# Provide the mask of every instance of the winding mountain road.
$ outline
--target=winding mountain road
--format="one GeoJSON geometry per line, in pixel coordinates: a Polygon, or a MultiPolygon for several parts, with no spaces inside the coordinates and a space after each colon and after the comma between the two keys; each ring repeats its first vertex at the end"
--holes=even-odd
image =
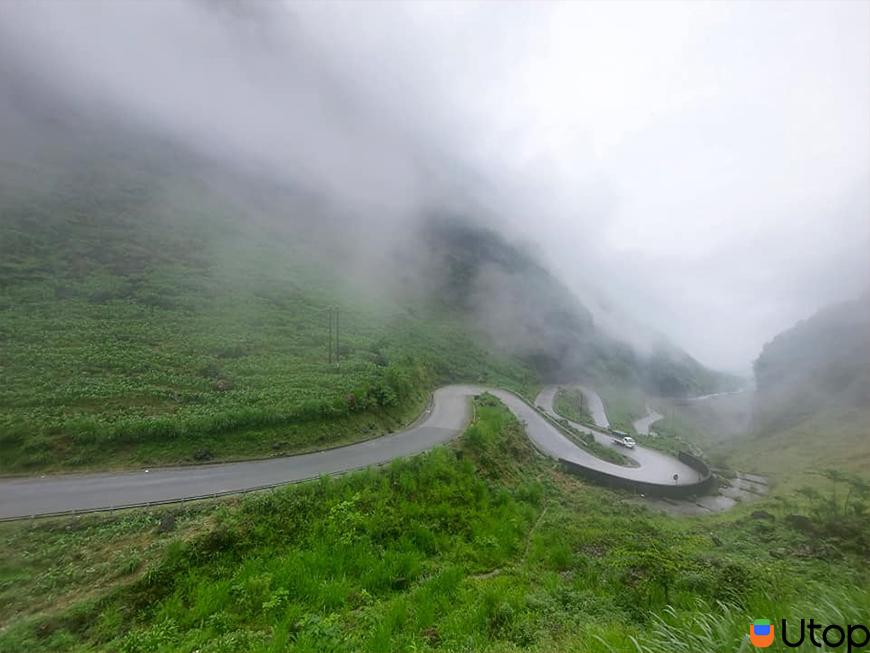
{"type": "MultiPolygon", "coordinates": [[[[677,485],[691,485],[698,481],[698,473],[676,459],[654,450],[637,447],[629,454],[640,466],[622,467],[599,459],[579,447],[520,397],[508,391],[471,385],[452,385],[436,389],[430,407],[420,419],[405,431],[342,447],[313,453],[264,460],[165,468],[115,473],[70,474],[36,478],[11,478],[0,480],[0,519],[12,519],[73,511],[82,512],[153,503],[161,503],[232,493],[310,479],[386,463],[394,459],[416,455],[448,441],[463,431],[471,418],[470,397],[484,392],[494,394],[524,423],[527,435],[541,452],[553,458],[567,460],[592,469],[638,481],[674,485],[673,475],[678,473],[677,485]]],[[[548,412],[553,413],[552,401],[557,387],[551,386],[542,391],[536,402],[548,412]]],[[[575,423],[574,427],[592,433],[599,442],[611,443],[613,438],[575,423]]]]}
{"type": "MultiPolygon", "coordinates": [[[[637,445],[632,450],[620,449],[620,453],[630,458],[637,463],[638,467],[625,467],[605,462],[576,447],[581,453],[593,462],[576,457],[560,456],[564,459],[574,461],[584,466],[628,479],[653,483],[676,485],[690,485],[699,481],[699,473],[679,460],[663,452],[637,445]],[[678,482],[673,481],[673,474],[678,474],[678,482]]],[[[553,405],[554,399],[559,386],[547,386],[537,397],[536,404],[552,415],[556,415],[553,405]]],[[[612,446],[617,438],[608,434],[597,431],[578,423],[566,420],[574,428],[582,432],[591,434],[599,444],[612,446]]],[[[583,389],[584,395],[588,391],[583,389]]]]}
{"type": "MultiPolygon", "coordinates": [[[[588,411],[597,426],[603,428],[609,428],[610,424],[607,417],[603,401],[596,391],[586,386],[577,386],[585,398],[588,411]]],[[[553,413],[552,408],[548,408],[549,412],[553,413]]]]}
{"type": "Polygon", "coordinates": [[[646,407],[647,415],[633,422],[633,426],[636,433],[643,435],[649,435],[651,427],[654,423],[662,419],[664,416],[653,409],[648,404],[646,407]]]}

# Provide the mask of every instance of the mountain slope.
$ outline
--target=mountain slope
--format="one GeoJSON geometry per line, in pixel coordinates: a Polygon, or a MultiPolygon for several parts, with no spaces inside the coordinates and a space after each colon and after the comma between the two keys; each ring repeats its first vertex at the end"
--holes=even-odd
{"type": "Polygon", "coordinates": [[[754,365],[758,397],[756,413],[762,430],[777,426],[790,426],[817,412],[823,405],[849,407],[870,405],[870,293],[855,300],[827,307],[779,335],[766,345],[754,365]]]}
{"type": "Polygon", "coordinates": [[[356,282],[321,243],[317,207],[305,197],[275,189],[250,201],[247,179],[209,168],[208,163],[168,148],[138,147],[128,139],[94,145],[85,155],[74,130],[56,129],[57,158],[33,157],[26,165],[26,175],[13,174],[22,164],[6,159],[0,168],[3,187],[0,226],[0,361],[4,382],[0,388],[0,441],[3,471],[114,464],[147,464],[292,452],[367,437],[394,428],[417,414],[431,386],[455,379],[485,380],[526,390],[535,378],[526,367],[484,350],[455,321],[399,304],[374,283],[356,282]],[[340,368],[329,364],[328,306],[341,306],[340,368]]]}
{"type": "Polygon", "coordinates": [[[467,323],[484,337],[491,348],[519,357],[548,380],[570,382],[582,379],[597,383],[640,387],[654,395],[687,396],[734,388],[738,380],[705,367],[685,352],[663,340],[649,353],[639,352],[600,329],[588,308],[531,254],[493,231],[476,225],[468,219],[438,217],[425,221],[421,227],[424,255],[414,250],[420,277],[410,286],[424,289],[424,297],[434,300],[439,311],[461,315],[467,323]]]}
{"type": "MultiPolygon", "coordinates": [[[[9,91],[0,102],[0,216],[0,367],[5,381],[0,388],[0,471],[195,461],[294,452],[362,438],[395,428],[419,411],[428,391],[441,382],[467,380],[502,385],[530,394],[544,376],[549,379],[616,378],[628,383],[659,384],[646,359],[596,329],[591,313],[533,257],[499,234],[473,225],[473,220],[409,215],[398,235],[374,219],[337,212],[322,195],[204,157],[159,134],[94,107],[81,105],[0,69],[0,80],[9,91]],[[330,363],[328,309],[340,307],[340,368],[330,363]]],[[[670,372],[677,376],[694,374],[683,360],[670,372]]],[[[698,384],[689,379],[679,387],[688,392],[698,384]]]]}
{"type": "Polygon", "coordinates": [[[827,489],[832,485],[826,474],[845,475],[870,479],[870,328],[870,298],[866,294],[858,299],[826,307],[777,336],[765,346],[755,363],[757,389],[752,399],[749,434],[725,438],[718,447],[734,468],[761,474],[774,481],[780,494],[809,486],[827,489]]]}

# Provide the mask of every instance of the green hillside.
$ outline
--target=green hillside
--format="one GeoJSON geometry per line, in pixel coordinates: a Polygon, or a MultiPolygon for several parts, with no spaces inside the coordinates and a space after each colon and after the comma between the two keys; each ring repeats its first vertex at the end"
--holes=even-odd
{"type": "Polygon", "coordinates": [[[495,383],[529,393],[537,382],[533,371],[510,357],[486,350],[456,315],[444,317],[424,304],[402,302],[370,284],[360,287],[311,252],[314,236],[305,230],[306,214],[295,228],[239,208],[235,198],[191,175],[162,173],[135,165],[129,175],[103,162],[92,171],[68,174],[49,193],[7,183],[2,196],[0,231],[0,360],[4,381],[0,389],[0,445],[4,449],[0,471],[192,461],[292,452],[367,437],[392,429],[415,417],[432,387],[456,379],[495,383]],[[339,365],[329,364],[328,309],[340,307],[339,365]]]}
{"type": "Polygon", "coordinates": [[[855,300],[826,307],[773,338],[763,349],[755,363],[756,390],[700,402],[658,402],[657,407],[666,417],[654,427],[662,434],[677,434],[705,448],[713,459],[738,470],[762,474],[771,480],[777,494],[784,496],[803,488],[829,488],[831,470],[845,478],[870,480],[870,298],[866,295],[855,300]]]}
{"type": "Polygon", "coordinates": [[[266,177],[251,169],[208,160],[167,137],[40,87],[37,82],[0,69],[0,80],[10,91],[0,102],[0,245],[0,473],[179,463],[286,454],[362,439],[399,428],[417,415],[433,387],[451,381],[491,382],[531,396],[543,381],[588,379],[625,386],[643,386],[653,394],[711,392],[724,379],[677,350],[649,359],[601,332],[583,304],[530,253],[500,234],[476,224],[472,215],[406,215],[394,223],[375,215],[345,215],[320,194],[266,177]],[[329,307],[340,311],[339,366],[329,362],[329,307]]]}
{"type": "Polygon", "coordinates": [[[647,359],[643,367],[641,383],[651,394],[666,397],[690,397],[735,390],[741,387],[744,383],[740,378],[733,375],[718,372],[707,368],[685,352],[667,343],[663,343],[656,347],[647,359]]]}
{"type": "MultiPolygon", "coordinates": [[[[3,195],[0,234],[0,336],[3,340],[0,439],[4,452],[0,472],[186,462],[281,454],[328,446],[389,431],[414,418],[430,389],[451,380],[495,383],[530,395],[543,378],[616,380],[623,385],[642,384],[658,363],[648,365],[628,348],[597,332],[587,310],[538,263],[491,231],[448,221],[425,222],[426,263],[415,277],[395,285],[357,277],[327,250],[311,216],[316,210],[295,198],[290,205],[273,200],[252,210],[238,198],[202,178],[176,170],[167,175],[122,159],[110,169],[104,160],[90,171],[61,176],[50,192],[8,184],[3,195]],[[329,307],[340,308],[340,365],[329,364],[329,307]]],[[[696,391],[687,367],[670,364],[669,375],[686,373],[685,391],[696,391]]]]}
{"type": "Polygon", "coordinates": [[[828,530],[825,515],[811,517],[812,531],[795,530],[771,501],[769,519],[750,519],[751,506],[709,519],[681,520],[653,515],[618,493],[590,486],[557,470],[535,454],[519,423],[492,397],[477,399],[476,421],[456,444],[388,467],[246,497],[158,511],[0,526],[0,648],[4,651],[240,652],[295,651],[587,651],[591,653],[738,651],[749,623],[760,614],[799,618],[810,614],[824,623],[857,621],[869,600],[864,531],[828,530]]]}
{"type": "Polygon", "coordinates": [[[765,346],[754,365],[759,398],[756,414],[759,428],[766,429],[776,426],[792,426],[813,415],[824,406],[854,407],[870,405],[870,293],[852,301],[826,307],[813,316],[780,334],[765,346]]]}
{"type": "Polygon", "coordinates": [[[843,476],[855,476],[870,480],[870,294],[855,300],[826,307],[810,318],[783,332],[766,345],[755,363],[757,391],[753,400],[751,434],[726,447],[735,464],[744,469],[767,473],[784,489],[830,484],[825,478],[831,469],[843,476]]]}

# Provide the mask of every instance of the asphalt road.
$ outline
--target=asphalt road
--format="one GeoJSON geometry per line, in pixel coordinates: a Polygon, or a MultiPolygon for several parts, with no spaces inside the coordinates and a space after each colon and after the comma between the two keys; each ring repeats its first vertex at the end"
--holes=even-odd
{"type": "MultiPolygon", "coordinates": [[[[562,456],[591,468],[601,470],[617,476],[645,482],[676,485],[692,485],[700,480],[698,472],[675,458],[660,451],[636,445],[632,450],[620,446],[617,451],[637,462],[638,467],[625,467],[605,462],[576,447],[574,447],[593,462],[562,456]],[[672,481],[675,473],[678,477],[678,482],[672,481]]],[[[536,399],[536,404],[552,415],[556,416],[553,403],[558,386],[548,386],[542,390],[536,399]]],[[[609,446],[618,446],[614,444],[617,438],[605,433],[587,427],[581,424],[566,420],[577,430],[593,435],[598,443],[609,446]]]]}
{"type": "MultiPolygon", "coordinates": [[[[470,419],[470,397],[485,391],[495,394],[525,425],[527,434],[538,449],[549,457],[566,459],[597,470],[647,482],[673,484],[672,475],[678,472],[680,485],[698,481],[698,473],[666,454],[638,447],[630,455],[639,463],[639,467],[623,467],[598,459],[573,443],[522,399],[507,391],[470,385],[450,385],[435,391],[430,409],[408,430],[347,446],[309,454],[254,461],[162,468],[116,473],[54,475],[43,478],[12,478],[0,480],[0,518],[16,518],[70,511],[86,511],[139,504],[164,502],[240,491],[314,478],[380,464],[423,452],[448,441],[463,431],[470,419]]],[[[555,388],[546,388],[538,398],[538,404],[551,412],[555,388]]],[[[613,442],[609,436],[595,432],[596,439],[605,443],[613,442]]]]}
{"type": "Polygon", "coordinates": [[[657,412],[647,405],[646,408],[648,414],[645,416],[633,422],[633,426],[636,433],[644,435],[648,435],[653,424],[663,418],[663,415],[657,412]]]}
{"type": "Polygon", "coordinates": [[[586,401],[586,406],[588,411],[596,425],[602,428],[608,428],[610,424],[605,411],[604,404],[600,396],[591,388],[584,386],[578,386],[586,401]]]}

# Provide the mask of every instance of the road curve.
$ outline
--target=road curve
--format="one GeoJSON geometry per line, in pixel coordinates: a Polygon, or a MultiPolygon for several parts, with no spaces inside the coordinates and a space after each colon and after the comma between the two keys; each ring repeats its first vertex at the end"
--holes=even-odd
{"type": "MultiPolygon", "coordinates": [[[[561,456],[567,460],[571,460],[584,466],[624,478],[643,482],[673,485],[692,485],[699,482],[701,478],[698,472],[679,460],[663,452],[637,445],[631,450],[620,448],[619,451],[637,463],[639,467],[625,467],[605,462],[578,448],[579,451],[594,462],[561,456]],[[672,479],[675,473],[678,477],[677,483],[672,479]]],[[[552,415],[557,416],[552,403],[559,386],[548,386],[543,389],[536,399],[536,404],[552,415]]],[[[591,434],[599,444],[613,446],[617,438],[566,419],[572,427],[582,432],[591,434]]]]}
{"type": "MultiPolygon", "coordinates": [[[[73,474],[34,478],[0,480],[0,519],[20,518],[72,511],[82,512],[150,503],[157,503],[243,491],[315,478],[322,475],[335,474],[380,464],[421,453],[447,441],[461,433],[470,420],[470,397],[485,391],[495,395],[524,423],[527,435],[541,452],[553,458],[567,460],[592,469],[639,481],[674,485],[673,474],[679,473],[679,484],[690,485],[698,481],[698,473],[666,454],[638,447],[632,453],[639,467],[623,467],[599,459],[577,446],[525,401],[509,391],[472,385],[450,385],[435,390],[431,406],[417,423],[405,431],[342,447],[319,452],[264,460],[165,468],[115,473],[73,474]]],[[[538,403],[551,413],[554,388],[547,388],[538,398],[538,403]]],[[[605,434],[595,433],[596,440],[611,441],[605,434]]]]}
{"type": "Polygon", "coordinates": [[[603,401],[596,391],[586,386],[577,386],[585,398],[588,411],[596,425],[602,428],[609,428],[610,424],[607,417],[603,401]]]}
{"type": "Polygon", "coordinates": [[[636,433],[643,435],[649,435],[651,427],[654,423],[662,419],[663,415],[654,410],[647,404],[646,409],[647,411],[647,415],[633,422],[633,427],[636,433]]]}

